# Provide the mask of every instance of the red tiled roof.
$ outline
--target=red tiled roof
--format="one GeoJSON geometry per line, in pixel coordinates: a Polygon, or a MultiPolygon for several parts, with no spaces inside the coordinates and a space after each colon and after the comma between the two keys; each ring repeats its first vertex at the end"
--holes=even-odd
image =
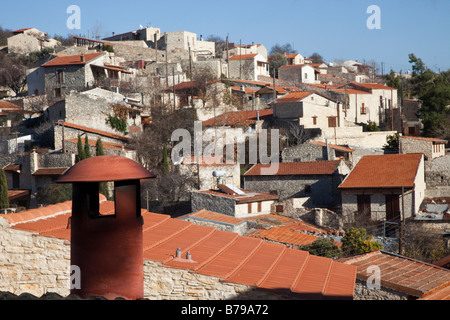
{"type": "Polygon", "coordinates": [[[28,190],[8,190],[8,200],[13,200],[21,198],[29,195],[30,193],[30,191],[28,190]]]}
{"type": "Polygon", "coordinates": [[[94,59],[104,54],[105,53],[93,53],[91,54],[85,54],[84,57],[85,55],[84,61],[82,61],[82,57],[83,55],[63,56],[59,56],[52,60],[42,65],[44,67],[62,66],[69,65],[84,65],[94,59]]]}
{"type": "Polygon", "coordinates": [[[306,234],[292,229],[288,227],[275,227],[273,228],[260,230],[256,230],[247,235],[265,240],[286,244],[299,246],[308,245],[318,240],[318,237],[306,234]]]}
{"type": "Polygon", "coordinates": [[[257,92],[259,90],[247,88],[243,88],[243,91],[241,87],[233,86],[230,88],[235,91],[244,92],[248,94],[252,94],[257,92]]]}
{"type": "Polygon", "coordinates": [[[39,169],[31,175],[36,176],[59,176],[64,174],[69,168],[43,168],[39,169]]]}
{"type": "Polygon", "coordinates": [[[448,141],[446,140],[434,138],[421,137],[409,136],[400,136],[400,138],[409,139],[419,140],[433,142],[443,143],[447,143],[448,141]]]}
{"type": "Polygon", "coordinates": [[[364,188],[385,188],[414,187],[414,183],[423,154],[394,154],[392,155],[363,156],[362,158],[340,186],[339,189],[364,188]]]}
{"type": "Polygon", "coordinates": [[[21,170],[21,165],[19,164],[11,164],[6,166],[2,169],[5,171],[8,171],[17,172],[21,170]]]}
{"type": "MultiPolygon", "coordinates": [[[[325,258],[315,257],[304,251],[289,249],[280,244],[269,243],[259,239],[240,236],[234,233],[216,230],[215,228],[195,225],[190,222],[170,218],[170,216],[143,212],[144,223],[143,230],[143,259],[159,262],[170,268],[190,270],[203,275],[221,278],[225,282],[254,286],[258,288],[273,290],[277,292],[291,294],[300,299],[352,299],[354,294],[356,272],[358,268],[325,258]],[[183,258],[189,250],[192,255],[192,261],[173,257],[177,248],[181,249],[183,258]]],[[[62,206],[57,210],[53,210],[57,214],[22,213],[22,222],[13,228],[36,232],[43,236],[59,238],[70,241],[70,231],[68,224],[71,206],[69,202],[55,206],[62,206]],[[29,222],[29,220],[39,216],[41,220],[29,222]]],[[[114,203],[106,201],[101,203],[100,208],[101,212],[113,210],[114,203]]],[[[53,211],[47,206],[48,213],[53,211]]],[[[12,214],[8,216],[16,216],[20,214],[12,214]]]]}
{"type": "Polygon", "coordinates": [[[445,288],[447,293],[443,296],[448,299],[449,295],[450,281],[450,270],[445,269],[405,257],[381,251],[377,251],[371,253],[348,258],[339,259],[338,261],[356,266],[358,279],[363,280],[367,280],[372,274],[367,271],[368,267],[373,266],[378,266],[381,271],[381,286],[420,298],[424,298],[433,293],[437,295],[440,290],[445,288]]]}
{"type": "Polygon", "coordinates": [[[254,111],[238,111],[228,112],[211,119],[204,121],[202,125],[210,127],[215,125],[218,126],[223,126],[248,125],[255,124],[257,121],[257,113],[259,112],[260,118],[273,116],[273,110],[265,109],[264,110],[254,111]]]}
{"type": "Polygon", "coordinates": [[[264,193],[256,192],[241,190],[245,193],[244,195],[230,194],[218,191],[219,190],[206,190],[202,191],[195,191],[199,193],[212,195],[217,196],[234,199],[237,203],[248,203],[265,201],[276,200],[278,199],[278,196],[273,195],[264,193]]]}
{"type": "MultiPolygon", "coordinates": [[[[64,122],[64,126],[68,128],[70,128],[85,132],[96,134],[114,139],[119,140],[126,142],[129,142],[129,138],[127,137],[111,133],[82,126],[66,122],[64,122]]],[[[62,124],[60,123],[55,123],[60,125],[62,124]]]]}
{"type": "MultiPolygon", "coordinates": [[[[348,152],[353,152],[357,150],[349,148],[348,147],[340,146],[332,144],[328,144],[329,148],[338,150],[348,152]]],[[[310,144],[316,145],[324,147],[326,147],[327,144],[324,142],[310,142],[310,144]]]]}
{"type": "Polygon", "coordinates": [[[8,113],[27,113],[21,107],[9,102],[4,100],[0,100],[0,110],[3,114],[8,113]]]}
{"type": "Polygon", "coordinates": [[[358,86],[370,89],[379,90],[397,90],[396,88],[388,87],[388,86],[376,83],[366,83],[352,82],[352,84],[358,86]]]}
{"type": "MultiPolygon", "coordinates": [[[[279,163],[279,168],[275,176],[303,175],[330,175],[334,173],[339,165],[341,160],[336,160],[334,161],[323,161],[301,162],[289,162],[279,163]]],[[[255,164],[244,176],[261,176],[261,169],[265,168],[269,168],[272,164],[255,164]]]]}
{"type": "Polygon", "coordinates": [[[189,217],[198,218],[200,219],[213,221],[234,225],[236,225],[244,222],[246,220],[244,220],[231,216],[210,211],[204,209],[192,214],[187,215],[183,217],[189,217]]]}
{"type": "Polygon", "coordinates": [[[15,34],[16,33],[21,33],[28,30],[33,29],[31,28],[22,28],[24,29],[19,29],[11,32],[15,34]]]}
{"type": "Polygon", "coordinates": [[[271,104],[275,104],[288,103],[297,102],[315,93],[316,92],[310,91],[302,91],[300,92],[294,92],[290,93],[285,96],[282,97],[271,103],[271,104]]]}
{"type": "Polygon", "coordinates": [[[371,94],[370,92],[359,90],[351,88],[343,89],[331,88],[328,90],[341,93],[352,94],[371,94]]]}
{"type": "Polygon", "coordinates": [[[233,55],[233,56],[228,59],[230,60],[250,60],[255,58],[258,54],[247,54],[243,55],[233,55]]]}

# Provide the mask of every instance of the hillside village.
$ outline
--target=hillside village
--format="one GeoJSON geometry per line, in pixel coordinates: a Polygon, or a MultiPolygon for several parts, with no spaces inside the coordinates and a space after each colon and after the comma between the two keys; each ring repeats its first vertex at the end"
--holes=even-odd
{"type": "MultiPolygon", "coordinates": [[[[382,74],[373,66],[356,60],[325,62],[318,53],[308,58],[288,47],[266,48],[263,43],[240,44],[216,37],[207,37],[186,31],[164,31],[150,26],[101,39],[74,36],[68,39],[52,39],[43,31],[33,28],[10,31],[5,45],[0,47],[0,165],[4,184],[0,184],[0,216],[0,300],[27,296],[61,298],[69,296],[67,271],[70,265],[70,221],[74,193],[71,185],[57,182],[77,164],[99,156],[118,156],[134,161],[156,176],[141,182],[139,196],[144,224],[144,299],[198,299],[202,300],[257,299],[450,300],[450,156],[448,152],[449,130],[431,130],[429,119],[421,116],[425,103],[410,84],[422,74],[382,74]],[[206,150],[212,144],[222,146],[220,152],[174,156],[176,148],[175,130],[183,129],[195,137],[195,123],[202,133],[201,149],[206,150]],[[261,149],[254,154],[250,149],[251,141],[261,143],[261,135],[275,130],[280,133],[276,147],[268,141],[268,149],[276,157],[277,170],[269,175],[266,170],[272,164],[263,163],[261,149]],[[368,266],[379,266],[382,275],[380,287],[374,290],[366,287],[371,276],[368,266]],[[184,256],[192,253],[194,264],[168,259],[166,249],[175,254],[177,242],[184,256]],[[234,150],[224,148],[227,132],[239,132],[234,150]],[[348,239],[356,237],[362,242],[355,244],[348,239]]],[[[99,213],[114,212],[117,184],[107,183],[100,186],[99,213]]],[[[420,64],[410,56],[415,71],[420,64]]],[[[114,176],[113,167],[104,166],[114,176]]]]}

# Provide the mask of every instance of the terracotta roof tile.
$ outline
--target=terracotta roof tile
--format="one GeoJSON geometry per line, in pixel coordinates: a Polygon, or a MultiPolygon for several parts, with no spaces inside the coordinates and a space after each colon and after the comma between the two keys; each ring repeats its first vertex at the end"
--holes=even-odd
{"type": "Polygon", "coordinates": [[[34,176],[59,176],[64,174],[69,168],[42,168],[40,169],[39,169],[32,174],[34,176]]]}
{"type": "MultiPolygon", "coordinates": [[[[99,130],[90,128],[83,126],[70,123],[66,122],[63,123],[65,127],[81,131],[96,134],[107,137],[126,142],[129,142],[130,139],[128,137],[112,133],[99,130]]],[[[57,125],[61,125],[61,123],[57,123],[57,125]]]]}
{"type": "Polygon", "coordinates": [[[280,98],[273,102],[273,103],[277,104],[282,103],[290,103],[297,102],[315,93],[312,91],[303,91],[301,92],[294,92],[287,94],[287,95],[280,98]]]}
{"type": "MultiPolygon", "coordinates": [[[[383,278],[381,284],[384,287],[415,296],[415,297],[422,298],[436,293],[439,296],[438,292],[443,289],[447,291],[450,286],[450,270],[442,268],[423,262],[382,251],[376,251],[371,253],[345,259],[340,259],[339,261],[347,264],[351,264],[357,267],[357,277],[365,281],[371,274],[367,273],[367,267],[374,265],[379,266],[383,278]]],[[[448,297],[447,293],[439,297],[443,298],[448,297]]]]}
{"type": "Polygon", "coordinates": [[[219,222],[232,225],[236,225],[244,222],[245,220],[241,219],[231,216],[214,212],[212,212],[204,209],[202,210],[188,215],[183,217],[188,217],[197,218],[202,220],[206,220],[219,222]]]}
{"type": "Polygon", "coordinates": [[[300,246],[312,244],[314,241],[318,240],[318,237],[310,235],[297,231],[293,230],[289,227],[275,227],[265,230],[256,230],[247,235],[265,240],[286,244],[300,246]]]}
{"type": "MultiPolygon", "coordinates": [[[[204,121],[202,125],[210,127],[215,125],[218,126],[228,126],[243,125],[247,125],[256,124],[258,117],[258,111],[236,111],[232,112],[228,112],[211,119],[204,121]]],[[[273,110],[265,109],[263,110],[259,110],[259,115],[261,120],[265,118],[273,115],[273,110]]]]}
{"type": "Polygon", "coordinates": [[[434,142],[443,143],[447,143],[448,141],[446,140],[434,138],[421,137],[409,136],[401,136],[400,139],[409,139],[425,141],[434,142]]]}
{"type": "Polygon", "coordinates": [[[352,82],[352,84],[358,86],[370,89],[379,90],[397,90],[397,89],[380,84],[376,83],[366,83],[352,82]]]}
{"type": "MultiPolygon", "coordinates": [[[[342,146],[332,144],[328,144],[328,145],[331,149],[334,149],[347,152],[352,152],[357,151],[354,149],[342,146]]],[[[310,144],[316,145],[324,147],[328,146],[327,145],[325,142],[310,142],[310,144]]]]}
{"type": "MultiPolygon", "coordinates": [[[[102,140],[102,144],[104,149],[120,151],[122,148],[126,151],[132,151],[133,149],[129,146],[123,144],[115,143],[103,142],[102,140]]],[[[96,146],[97,142],[97,140],[88,139],[88,144],[91,146],[96,146]]],[[[78,139],[67,139],[69,140],[64,140],[75,144],[78,142],[78,139]]],[[[83,144],[85,141],[86,140],[83,140],[83,144]]]]}
{"type": "Polygon", "coordinates": [[[250,60],[255,58],[258,54],[247,54],[243,55],[233,55],[233,56],[228,59],[230,60],[250,60]]]}
{"type": "Polygon", "coordinates": [[[247,191],[243,191],[246,193],[243,195],[233,195],[218,191],[219,190],[204,190],[202,191],[197,191],[195,192],[206,194],[217,196],[221,197],[232,198],[238,203],[246,203],[262,201],[277,200],[278,196],[273,195],[264,193],[247,191]]]}
{"type": "MultiPolygon", "coordinates": [[[[356,267],[336,262],[331,259],[315,257],[306,252],[286,248],[284,245],[265,242],[260,239],[240,236],[234,233],[219,231],[214,228],[202,226],[198,226],[188,222],[170,218],[170,216],[144,212],[143,216],[144,220],[143,234],[144,246],[144,259],[158,261],[167,267],[191,270],[203,275],[217,277],[226,282],[254,286],[258,288],[269,289],[291,294],[300,299],[322,299],[333,298],[352,299],[355,283],[356,267]],[[174,257],[178,247],[183,251],[180,258],[174,257]],[[185,260],[187,250],[192,254],[192,260],[185,260]]],[[[49,215],[52,210],[41,214],[46,215],[46,219],[35,221],[28,221],[35,218],[28,213],[23,213],[22,217],[29,222],[16,225],[14,228],[37,232],[44,236],[60,238],[70,241],[70,231],[67,227],[70,213],[55,214],[54,212],[66,209],[69,203],[64,203],[53,211],[54,216],[49,215]]],[[[100,207],[101,212],[113,210],[114,206],[113,202],[103,201],[100,207]]]]}
{"type": "Polygon", "coordinates": [[[83,55],[63,56],[59,56],[52,60],[42,65],[42,67],[52,67],[56,66],[75,65],[84,65],[94,59],[104,54],[105,53],[93,53],[91,54],[85,54],[84,56],[84,60],[82,62],[82,57],[83,55]]]}
{"type": "MultiPolygon", "coordinates": [[[[293,175],[330,175],[334,173],[339,165],[341,161],[336,159],[335,161],[323,161],[301,162],[287,162],[279,163],[278,171],[274,175],[280,176],[293,175]]],[[[263,168],[269,168],[272,164],[255,164],[244,176],[260,176],[263,168]]]]}
{"type": "Polygon", "coordinates": [[[8,190],[8,197],[9,201],[17,199],[30,195],[30,191],[28,190],[8,190]]]}
{"type": "Polygon", "coordinates": [[[414,183],[423,154],[394,154],[390,155],[364,156],[362,158],[340,186],[339,189],[358,188],[387,188],[410,187],[414,187],[414,183]]]}

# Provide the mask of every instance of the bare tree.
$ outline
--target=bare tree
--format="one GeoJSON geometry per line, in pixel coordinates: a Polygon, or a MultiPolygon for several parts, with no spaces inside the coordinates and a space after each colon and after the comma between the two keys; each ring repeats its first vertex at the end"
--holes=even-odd
{"type": "Polygon", "coordinates": [[[17,59],[13,59],[3,54],[0,58],[0,84],[9,88],[13,91],[18,95],[24,91],[26,84],[26,72],[27,68],[26,65],[17,59]]]}

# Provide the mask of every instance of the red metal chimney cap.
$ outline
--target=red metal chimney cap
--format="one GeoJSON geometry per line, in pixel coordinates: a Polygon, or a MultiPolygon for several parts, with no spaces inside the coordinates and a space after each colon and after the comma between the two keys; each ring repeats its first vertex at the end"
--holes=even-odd
{"type": "Polygon", "coordinates": [[[97,156],[81,161],[68,170],[65,174],[56,181],[58,183],[70,183],[93,182],[108,182],[117,181],[136,180],[156,178],[154,174],[145,169],[142,165],[128,158],[117,156],[97,156]]]}

